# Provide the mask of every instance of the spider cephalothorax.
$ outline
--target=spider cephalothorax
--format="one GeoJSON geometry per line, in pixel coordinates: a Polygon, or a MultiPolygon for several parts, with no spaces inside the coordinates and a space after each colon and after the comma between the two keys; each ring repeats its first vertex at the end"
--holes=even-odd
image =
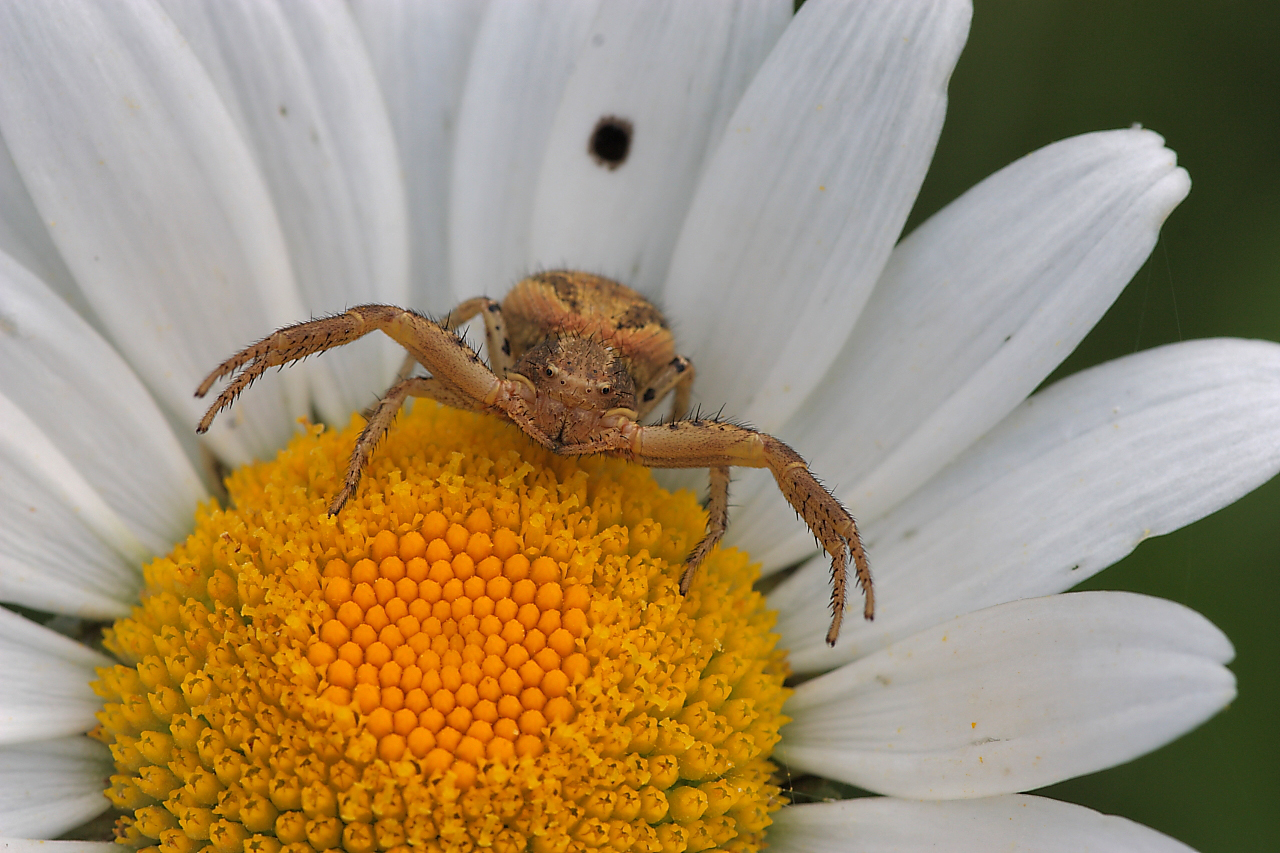
{"type": "Polygon", "coordinates": [[[206,432],[214,417],[267,369],[345,344],[374,331],[383,331],[408,351],[405,370],[369,414],[369,420],[355,446],[342,490],[332,499],[331,512],[338,513],[356,489],[374,448],[408,397],[429,397],[454,407],[492,413],[512,421],[537,442],[562,455],[611,453],[655,468],[710,468],[708,532],[688,556],[680,588],[687,592],[699,565],[723,536],[727,523],[729,470],[732,466],[769,468],[783,494],[833,560],[833,620],[826,640],[834,644],[844,612],[846,567],[851,556],[865,599],[864,615],[870,620],[874,611],[873,589],[865,555],[852,515],[810,473],[804,459],[784,442],[748,427],[713,419],[685,419],[694,373],[690,360],[677,354],[664,316],[638,293],[611,280],[582,272],[554,271],[525,278],[500,303],[482,296],[465,301],[440,322],[392,305],[366,305],[281,329],[223,362],[200,384],[196,396],[204,396],[219,378],[235,374],[199,423],[198,432],[206,432]],[[453,330],[479,314],[484,320],[490,367],[453,330]],[[669,394],[673,394],[672,420],[656,426],[640,423],[669,394]],[[430,370],[431,376],[409,376],[417,363],[430,370]]]}
{"type": "Polygon", "coordinates": [[[561,445],[572,445],[590,441],[607,419],[623,412],[634,420],[636,416],[634,383],[626,362],[613,348],[595,339],[570,334],[547,339],[528,349],[507,375],[517,381],[527,380],[525,399],[532,419],[549,439],[561,445]]]}

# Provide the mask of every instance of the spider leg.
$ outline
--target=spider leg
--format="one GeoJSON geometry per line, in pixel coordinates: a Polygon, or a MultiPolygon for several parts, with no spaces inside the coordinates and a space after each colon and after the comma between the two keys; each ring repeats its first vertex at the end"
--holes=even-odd
{"type": "Polygon", "coordinates": [[[559,453],[562,446],[555,440],[546,434],[534,419],[523,400],[518,397],[509,397],[497,401],[497,408],[533,440],[543,447],[559,453]]]}
{"type": "Polygon", "coordinates": [[[350,458],[342,487],[332,500],[329,511],[331,515],[336,515],[356,491],[363,473],[378,443],[389,429],[397,413],[409,397],[424,397],[433,399],[452,407],[467,410],[481,410],[475,401],[440,379],[432,377],[415,377],[396,382],[370,410],[367,422],[356,442],[350,458]]]}
{"type": "Polygon", "coordinates": [[[857,580],[865,597],[864,617],[871,620],[874,614],[874,593],[867,559],[854,519],[838,500],[813,476],[803,458],[789,446],[772,436],[735,424],[699,420],[633,428],[631,432],[631,458],[650,467],[675,468],[726,468],[730,466],[769,468],[783,495],[808,526],[832,560],[832,621],[826,641],[833,645],[839,633],[846,599],[846,572],[851,555],[857,580]]]}
{"type": "Polygon", "coordinates": [[[671,416],[672,421],[681,419],[688,411],[695,371],[692,362],[685,356],[676,356],[653,378],[645,388],[638,389],[636,396],[639,420],[643,418],[664,399],[667,394],[674,389],[675,393],[671,416]]]}
{"type": "Polygon", "coordinates": [[[687,558],[685,568],[680,581],[680,590],[682,594],[687,594],[698,569],[710,553],[719,543],[727,529],[728,517],[728,488],[730,480],[730,469],[726,466],[710,467],[710,488],[708,504],[708,519],[706,535],[697,543],[687,558]]]}
{"type": "Polygon", "coordinates": [[[371,304],[359,306],[339,315],[312,320],[283,328],[227,359],[205,378],[196,391],[196,397],[203,397],[218,379],[234,374],[233,378],[207,411],[197,427],[197,432],[204,433],[219,412],[226,408],[255,380],[270,367],[281,366],[348,343],[375,331],[382,331],[406,349],[412,357],[474,404],[490,405],[500,392],[502,383],[457,335],[426,317],[396,306],[371,304]]]}
{"type": "Polygon", "coordinates": [[[464,301],[451,312],[448,318],[450,329],[456,328],[477,314],[482,316],[485,328],[487,351],[491,369],[497,376],[503,377],[514,364],[510,343],[500,303],[487,297],[478,297],[464,301]]]}
{"type": "MultiPolygon", "coordinates": [[[[488,357],[493,372],[501,378],[512,365],[511,348],[500,303],[487,297],[477,297],[463,301],[438,322],[443,328],[454,331],[477,315],[481,315],[484,322],[488,357]]],[[[413,355],[407,354],[397,375],[396,382],[409,378],[418,362],[413,355]]]]}
{"type": "Polygon", "coordinates": [[[617,409],[606,413],[604,417],[616,419],[614,424],[604,426],[597,432],[596,437],[589,441],[570,444],[558,444],[551,446],[555,453],[562,456],[580,456],[601,453],[609,453],[627,456],[631,454],[631,441],[626,430],[634,427],[636,411],[624,409],[617,409]],[[618,420],[626,427],[619,425],[618,420]]]}

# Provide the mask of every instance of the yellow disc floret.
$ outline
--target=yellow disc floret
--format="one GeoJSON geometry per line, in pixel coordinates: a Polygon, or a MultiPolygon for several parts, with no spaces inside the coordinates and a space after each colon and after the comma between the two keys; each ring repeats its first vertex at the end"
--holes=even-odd
{"type": "Polygon", "coordinates": [[[771,811],[782,804],[768,758],[782,724],[785,666],[745,554],[729,550],[712,554],[687,597],[677,592],[682,560],[705,527],[705,515],[690,493],[664,493],[644,469],[610,458],[564,459],[546,453],[497,419],[420,403],[397,423],[371,463],[360,492],[337,517],[327,513],[356,433],[311,427],[273,461],[237,470],[228,480],[231,508],[202,507],[190,539],[147,567],[141,605],[107,632],[107,645],[122,663],[102,672],[95,687],[106,701],[94,734],[110,746],[118,768],[106,794],[122,813],[116,833],[123,844],[173,853],[440,851],[683,851],[760,849],[771,811]]]}

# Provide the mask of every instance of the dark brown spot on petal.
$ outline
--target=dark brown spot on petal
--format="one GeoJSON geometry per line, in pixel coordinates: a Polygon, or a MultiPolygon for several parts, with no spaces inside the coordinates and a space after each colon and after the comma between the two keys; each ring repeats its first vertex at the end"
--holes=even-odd
{"type": "Polygon", "coordinates": [[[615,170],[626,161],[634,133],[634,128],[630,121],[614,116],[605,116],[598,121],[590,136],[588,149],[590,154],[597,164],[609,170],[615,170]]]}

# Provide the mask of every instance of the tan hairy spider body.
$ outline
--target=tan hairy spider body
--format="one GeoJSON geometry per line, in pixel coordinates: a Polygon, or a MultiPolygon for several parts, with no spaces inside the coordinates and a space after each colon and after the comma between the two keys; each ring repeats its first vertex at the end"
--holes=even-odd
{"type": "Polygon", "coordinates": [[[710,468],[708,533],[690,552],[680,586],[687,593],[698,567],[722,537],[727,525],[729,469],[734,466],[770,469],[781,491],[833,560],[832,623],[826,639],[834,644],[843,617],[847,565],[851,556],[865,599],[864,617],[873,618],[874,598],[866,557],[852,516],[812,475],[802,457],[782,441],[750,428],[713,419],[685,419],[694,373],[690,360],[677,354],[668,324],[658,309],[633,290],[608,279],[582,272],[554,271],[525,278],[499,303],[483,296],[465,301],[440,322],[391,305],[362,305],[335,316],[311,320],[281,329],[223,362],[200,385],[195,395],[202,398],[219,378],[233,376],[197,426],[200,432],[264,371],[345,344],[377,330],[388,335],[409,352],[402,375],[373,408],[354,449],[343,486],[330,504],[336,514],[353,494],[376,445],[408,397],[429,397],[450,406],[494,414],[512,421],[537,442],[563,456],[608,452],[654,468],[710,468]],[[490,367],[453,330],[479,314],[484,319],[490,367]],[[671,421],[654,426],[639,423],[670,393],[674,396],[671,421]],[[408,376],[417,363],[431,372],[429,377],[408,376]]]}

